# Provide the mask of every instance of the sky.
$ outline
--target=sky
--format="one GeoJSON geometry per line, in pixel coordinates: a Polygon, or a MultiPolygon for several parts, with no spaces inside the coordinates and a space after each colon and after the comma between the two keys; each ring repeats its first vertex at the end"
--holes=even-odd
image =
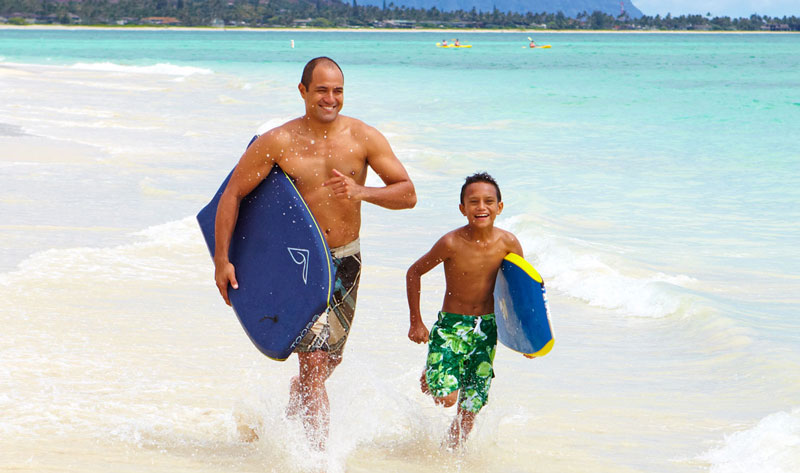
{"type": "Polygon", "coordinates": [[[663,16],[670,12],[673,16],[693,14],[705,14],[709,11],[713,16],[748,17],[754,13],[773,17],[794,16],[800,16],[800,0],[707,0],[703,1],[691,0],[632,0],[633,4],[641,10],[645,15],[652,16],[659,14],[663,16]]]}

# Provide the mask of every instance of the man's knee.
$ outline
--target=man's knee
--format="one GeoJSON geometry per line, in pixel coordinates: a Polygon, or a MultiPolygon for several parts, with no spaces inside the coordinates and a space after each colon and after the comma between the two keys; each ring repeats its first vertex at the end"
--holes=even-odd
{"type": "Polygon", "coordinates": [[[343,359],[341,355],[329,354],[328,357],[328,366],[331,371],[335,368],[340,364],[341,364],[342,360],[343,359]]]}
{"type": "Polygon", "coordinates": [[[302,383],[310,379],[324,376],[328,367],[328,354],[319,350],[318,351],[298,353],[298,356],[300,368],[300,379],[302,383]]]}

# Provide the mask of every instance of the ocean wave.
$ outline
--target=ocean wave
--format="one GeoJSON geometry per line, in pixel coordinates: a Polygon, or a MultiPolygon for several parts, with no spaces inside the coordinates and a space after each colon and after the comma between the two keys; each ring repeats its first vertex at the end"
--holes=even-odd
{"type": "Polygon", "coordinates": [[[749,471],[756,471],[762,473],[794,473],[800,471],[800,408],[796,408],[789,412],[778,412],[765,417],[752,428],[726,436],[723,445],[707,452],[700,456],[700,460],[706,461],[710,464],[709,473],[735,473],[749,471]]]}
{"type": "Polygon", "coordinates": [[[189,66],[179,66],[168,63],[160,63],[148,66],[141,66],[125,65],[108,62],[103,62],[99,63],[76,63],[69,67],[76,69],[115,72],[120,72],[142,74],[154,74],[180,76],[187,76],[195,74],[213,74],[213,70],[189,66]]]}
{"type": "Polygon", "coordinates": [[[196,282],[209,278],[209,271],[213,271],[205,245],[194,217],[187,217],[180,220],[152,226],[131,235],[140,241],[107,248],[83,247],[45,250],[33,254],[19,264],[17,270],[0,275],[0,284],[11,287],[46,288],[52,283],[85,285],[113,281],[168,282],[196,282]]]}
{"type": "Polygon", "coordinates": [[[534,265],[545,280],[548,289],[554,289],[566,295],[583,301],[592,306],[619,312],[625,316],[649,318],[661,318],[679,314],[686,314],[694,305],[694,299],[685,289],[697,280],[685,275],[673,275],[636,268],[611,251],[603,251],[587,242],[531,231],[521,218],[513,217],[504,222],[519,238],[528,258],[534,265]]]}

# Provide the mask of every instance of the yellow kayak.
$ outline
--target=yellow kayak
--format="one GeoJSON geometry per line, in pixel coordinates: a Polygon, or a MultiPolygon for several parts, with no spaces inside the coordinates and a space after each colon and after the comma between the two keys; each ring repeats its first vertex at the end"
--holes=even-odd
{"type": "Polygon", "coordinates": [[[549,45],[535,46],[529,49],[534,49],[539,48],[546,49],[551,48],[551,45],[547,44],[549,45]]]}
{"type": "Polygon", "coordinates": [[[443,45],[440,43],[436,43],[437,48],[438,47],[445,48],[470,48],[473,46],[471,45],[453,45],[451,44],[443,45]]]}

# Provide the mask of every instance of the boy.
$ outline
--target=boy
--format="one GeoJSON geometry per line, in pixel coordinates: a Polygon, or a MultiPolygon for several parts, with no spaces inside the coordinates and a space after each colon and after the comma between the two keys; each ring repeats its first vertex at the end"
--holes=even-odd
{"type": "Polygon", "coordinates": [[[409,268],[406,279],[410,318],[409,338],[416,343],[428,342],[428,355],[425,370],[420,380],[422,391],[433,396],[436,403],[450,408],[458,399],[458,414],[450,426],[447,444],[450,449],[461,445],[473,427],[475,416],[486,403],[493,373],[492,365],[497,341],[493,294],[496,276],[504,257],[511,251],[522,256],[522,248],[514,235],[507,231],[494,227],[494,221],[503,209],[499,187],[493,178],[484,172],[467,177],[461,191],[460,211],[468,220],[468,224],[446,234],[437,241],[432,248],[409,268]],[[441,311],[429,334],[420,314],[420,281],[422,275],[444,262],[446,289],[441,311]]]}

